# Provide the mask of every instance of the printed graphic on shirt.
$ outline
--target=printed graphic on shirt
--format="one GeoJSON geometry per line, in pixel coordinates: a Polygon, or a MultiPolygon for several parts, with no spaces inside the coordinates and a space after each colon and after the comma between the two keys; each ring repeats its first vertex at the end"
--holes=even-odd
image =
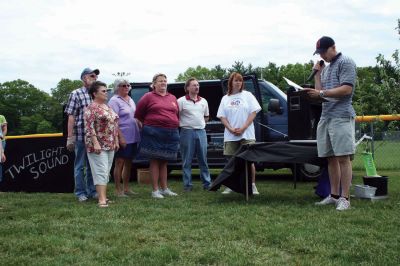
{"type": "Polygon", "coordinates": [[[233,109],[237,109],[242,105],[244,104],[240,101],[243,99],[239,98],[233,98],[230,102],[227,107],[233,109]]]}

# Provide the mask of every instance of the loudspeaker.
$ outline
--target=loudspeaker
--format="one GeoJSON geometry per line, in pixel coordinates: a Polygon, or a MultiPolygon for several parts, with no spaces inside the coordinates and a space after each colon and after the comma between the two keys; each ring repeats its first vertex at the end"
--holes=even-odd
{"type": "Polygon", "coordinates": [[[312,101],[307,95],[306,91],[294,91],[289,89],[287,94],[288,102],[287,100],[288,108],[288,135],[290,140],[316,140],[316,134],[317,126],[321,116],[322,106],[320,102],[312,101]]]}

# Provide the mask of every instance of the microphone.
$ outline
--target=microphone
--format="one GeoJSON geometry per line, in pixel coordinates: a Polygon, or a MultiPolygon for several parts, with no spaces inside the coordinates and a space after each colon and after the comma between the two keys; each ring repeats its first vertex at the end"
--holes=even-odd
{"type": "MultiPolygon", "coordinates": [[[[308,82],[312,79],[313,79],[316,74],[318,71],[317,69],[313,69],[312,73],[310,75],[307,79],[306,82],[308,82]]],[[[324,60],[320,60],[319,63],[319,64],[321,68],[324,64],[324,60]]]]}

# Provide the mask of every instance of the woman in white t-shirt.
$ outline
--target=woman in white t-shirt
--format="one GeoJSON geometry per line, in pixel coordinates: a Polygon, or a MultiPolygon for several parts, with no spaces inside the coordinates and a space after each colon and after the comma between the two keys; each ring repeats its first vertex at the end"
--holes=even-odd
{"type": "MultiPolygon", "coordinates": [[[[251,92],[243,90],[244,86],[243,78],[241,74],[234,72],[230,75],[228,82],[228,90],[227,95],[223,96],[220,105],[218,109],[217,116],[221,121],[225,127],[224,136],[224,156],[232,156],[241,147],[239,146],[256,142],[255,133],[253,121],[261,108],[257,100],[251,92]]],[[[253,163],[251,166],[252,186],[253,194],[258,195],[259,193],[255,184],[255,167],[253,163]]],[[[228,194],[233,191],[227,187],[223,192],[223,194],[228,194]]]]}

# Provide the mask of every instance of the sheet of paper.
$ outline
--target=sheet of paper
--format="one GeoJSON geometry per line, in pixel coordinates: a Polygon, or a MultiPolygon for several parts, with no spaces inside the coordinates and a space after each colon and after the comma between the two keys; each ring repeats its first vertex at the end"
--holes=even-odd
{"type": "Polygon", "coordinates": [[[303,90],[303,88],[299,85],[290,80],[285,77],[283,77],[288,84],[296,89],[296,91],[299,90],[303,90]]]}
{"type": "MultiPolygon", "coordinates": [[[[295,88],[296,91],[303,90],[304,90],[304,88],[290,80],[284,77],[283,77],[287,83],[291,86],[295,88]]],[[[323,97],[322,100],[324,102],[333,101],[337,101],[333,98],[331,98],[323,97]]]]}

